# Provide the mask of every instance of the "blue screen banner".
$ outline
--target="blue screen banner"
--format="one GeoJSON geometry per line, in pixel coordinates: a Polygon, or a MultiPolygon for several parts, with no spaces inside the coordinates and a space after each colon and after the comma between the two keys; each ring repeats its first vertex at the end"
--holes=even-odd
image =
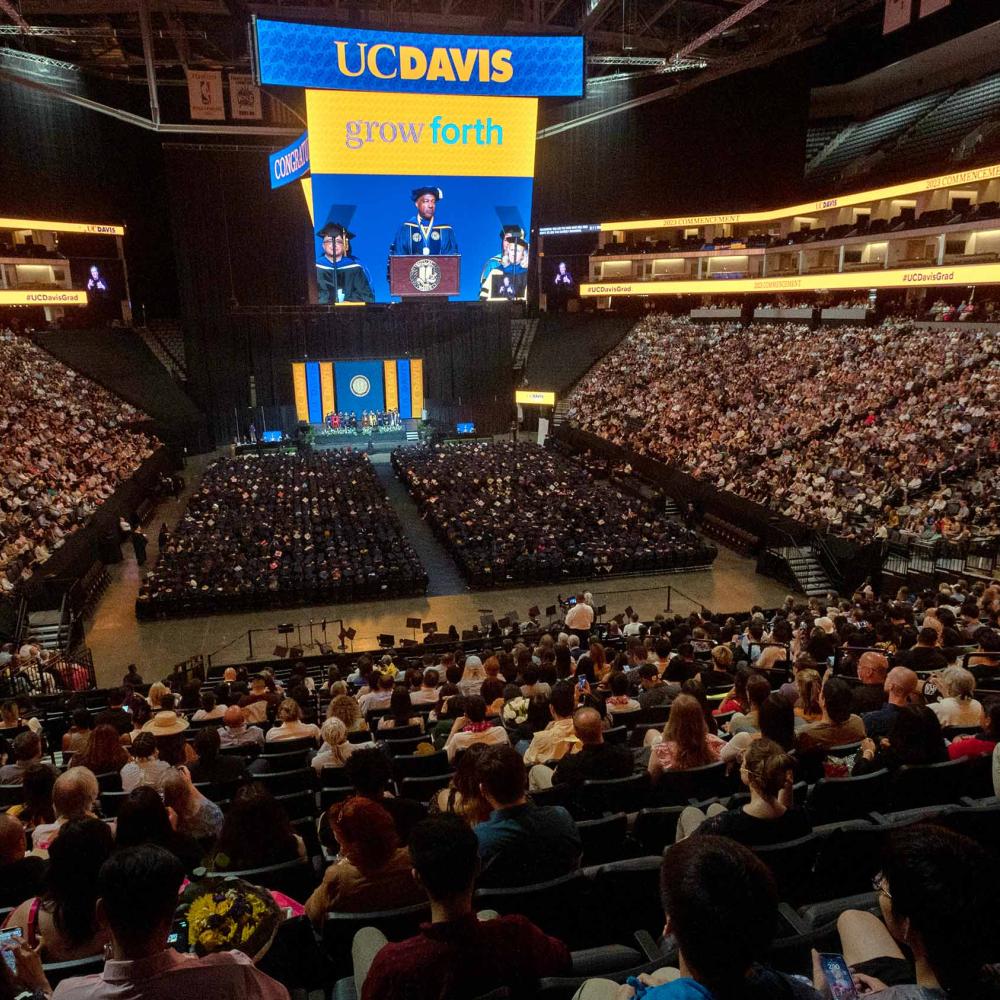
{"type": "Polygon", "coordinates": [[[584,45],[582,36],[480,36],[358,30],[336,26],[277,21],[255,18],[257,67],[261,84],[319,89],[506,96],[582,96],[584,91],[584,45]]]}
{"type": "Polygon", "coordinates": [[[308,131],[288,146],[269,156],[270,185],[273,190],[299,179],[307,174],[310,168],[308,131]]]}
{"type": "Polygon", "coordinates": [[[384,365],[382,360],[334,361],[334,370],[337,411],[341,413],[355,413],[359,418],[366,412],[376,412],[385,410],[385,396],[384,365]]]}

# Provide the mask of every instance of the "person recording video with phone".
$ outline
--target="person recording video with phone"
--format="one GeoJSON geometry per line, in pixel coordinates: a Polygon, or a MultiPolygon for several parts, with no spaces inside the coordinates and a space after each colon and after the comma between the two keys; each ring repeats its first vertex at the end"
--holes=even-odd
{"type": "Polygon", "coordinates": [[[350,242],[356,235],[348,231],[344,225],[336,222],[328,222],[316,235],[322,242],[323,251],[316,263],[317,273],[318,300],[320,304],[333,304],[341,302],[354,302],[373,303],[374,299],[369,274],[363,264],[350,254],[350,242]]]}
{"type": "Polygon", "coordinates": [[[390,253],[395,256],[421,255],[425,256],[454,255],[459,253],[457,238],[451,225],[438,221],[436,214],[437,205],[443,198],[443,192],[439,187],[423,186],[415,189],[410,193],[416,210],[415,216],[402,223],[391,246],[390,253]]]}

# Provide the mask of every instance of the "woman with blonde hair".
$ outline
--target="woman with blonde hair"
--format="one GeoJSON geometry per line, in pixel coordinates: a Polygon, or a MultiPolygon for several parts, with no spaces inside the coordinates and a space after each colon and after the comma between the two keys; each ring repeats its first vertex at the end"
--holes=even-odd
{"type": "Polygon", "coordinates": [[[313,758],[312,765],[318,772],[325,767],[343,767],[356,747],[347,740],[347,729],[343,721],[335,716],[325,720],[321,728],[322,747],[313,758]]]}
{"type": "Polygon", "coordinates": [[[981,704],[974,696],[976,685],[974,675],[963,667],[956,665],[952,665],[932,676],[942,696],[941,700],[929,706],[938,718],[942,727],[968,727],[980,725],[983,713],[981,704]]]}
{"type": "Polygon", "coordinates": [[[343,694],[334,697],[328,705],[327,718],[339,718],[344,724],[348,733],[368,730],[368,726],[362,715],[357,701],[349,695],[343,694]]]}
{"type": "Polygon", "coordinates": [[[801,719],[808,723],[819,722],[822,718],[823,713],[819,700],[820,693],[822,689],[822,681],[818,671],[811,669],[806,669],[798,672],[795,678],[795,683],[798,697],[794,711],[797,719],[801,719]]]}
{"type": "Polygon", "coordinates": [[[680,694],[672,703],[669,717],[659,741],[652,747],[648,765],[648,772],[654,784],[666,770],[684,770],[701,766],[718,761],[726,741],[709,733],[702,708],[697,699],[687,694],[680,694]]]}
{"type": "Polygon", "coordinates": [[[151,685],[147,696],[147,700],[151,709],[154,713],[160,710],[162,706],[161,704],[164,697],[170,694],[170,690],[166,685],[161,682],[156,682],[151,685]]]}
{"type": "Polygon", "coordinates": [[[320,739],[320,729],[314,724],[307,724],[302,721],[301,708],[296,700],[287,697],[279,704],[276,715],[278,724],[269,729],[265,736],[266,742],[276,742],[309,738],[313,739],[318,743],[320,739]]]}
{"type": "Polygon", "coordinates": [[[795,808],[793,799],[794,761],[778,744],[763,737],[751,742],[744,754],[740,770],[741,780],[750,792],[750,801],[738,810],[727,810],[717,803],[709,807],[707,814],[696,807],[686,807],[678,822],[676,839],[680,841],[694,832],[727,837],[750,847],[788,842],[808,835],[813,828],[803,810],[795,808]]]}

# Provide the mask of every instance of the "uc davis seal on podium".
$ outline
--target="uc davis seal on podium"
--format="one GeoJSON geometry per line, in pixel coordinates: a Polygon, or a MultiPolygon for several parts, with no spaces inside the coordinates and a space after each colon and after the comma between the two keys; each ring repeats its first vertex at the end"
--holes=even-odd
{"type": "Polygon", "coordinates": [[[411,268],[409,274],[410,283],[417,292],[425,293],[434,291],[441,282],[441,269],[433,258],[428,257],[415,262],[411,268]]]}

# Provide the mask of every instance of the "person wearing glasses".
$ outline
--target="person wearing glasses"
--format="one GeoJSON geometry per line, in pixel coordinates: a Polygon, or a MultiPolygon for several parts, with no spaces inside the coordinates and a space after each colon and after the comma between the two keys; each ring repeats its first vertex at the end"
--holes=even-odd
{"type": "Polygon", "coordinates": [[[363,303],[375,302],[369,273],[363,264],[350,254],[350,242],[356,235],[348,231],[344,225],[336,222],[329,222],[316,233],[322,244],[322,252],[316,261],[318,297],[319,304],[334,304],[346,302],[363,303]]]}
{"type": "Polygon", "coordinates": [[[982,846],[971,839],[935,825],[917,824],[894,831],[888,838],[881,871],[872,879],[882,918],[866,911],[847,910],[837,919],[842,951],[860,995],[877,994],[879,1000],[941,1000],[945,997],[975,998],[986,994],[983,976],[984,965],[994,957],[997,925],[995,909],[998,887],[996,866],[982,846]],[[904,957],[903,944],[912,958],[904,957]]]}

